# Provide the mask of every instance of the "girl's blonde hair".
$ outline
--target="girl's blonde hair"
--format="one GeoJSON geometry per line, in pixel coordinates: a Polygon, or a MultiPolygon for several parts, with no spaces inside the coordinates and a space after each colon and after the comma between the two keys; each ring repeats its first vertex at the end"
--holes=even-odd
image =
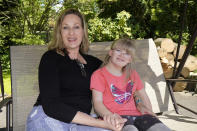
{"type": "MultiPolygon", "coordinates": [[[[135,40],[133,40],[129,38],[120,38],[122,39],[115,40],[112,44],[110,49],[112,50],[117,49],[125,50],[128,54],[130,54],[132,58],[132,62],[127,64],[125,67],[124,66],[122,71],[125,72],[126,72],[126,79],[129,79],[130,77],[130,75],[133,69],[133,64],[131,63],[134,63],[134,57],[136,48],[135,45],[135,40]]],[[[110,58],[109,54],[107,54],[103,63],[103,66],[109,63],[110,58]]]]}
{"type": "Polygon", "coordinates": [[[80,52],[85,53],[87,53],[89,48],[89,44],[88,35],[87,27],[84,17],[78,10],[74,9],[69,9],[62,11],[62,12],[58,18],[56,22],[56,23],[53,33],[53,37],[51,42],[48,48],[49,50],[53,50],[56,49],[60,50],[64,49],[64,46],[62,37],[61,33],[62,23],[65,17],[66,16],[71,14],[75,15],[79,17],[81,21],[81,23],[84,33],[80,47],[80,52]]]}

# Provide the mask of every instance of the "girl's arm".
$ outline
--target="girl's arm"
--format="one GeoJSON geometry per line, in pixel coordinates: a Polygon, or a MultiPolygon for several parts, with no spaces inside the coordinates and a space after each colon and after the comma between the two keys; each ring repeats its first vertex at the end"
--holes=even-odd
{"type": "Polygon", "coordinates": [[[150,110],[152,111],[152,107],[149,97],[148,97],[146,92],[145,89],[146,88],[142,88],[141,90],[136,91],[135,96],[136,99],[138,96],[139,100],[140,98],[141,100],[146,107],[150,110]]]}
{"type": "Polygon", "coordinates": [[[140,90],[137,90],[135,93],[135,97],[134,95],[136,104],[138,110],[143,114],[147,113],[152,115],[155,116],[157,116],[153,113],[152,108],[152,107],[149,97],[148,97],[146,92],[144,88],[140,90]]]}
{"type": "Polygon", "coordinates": [[[102,117],[104,117],[106,115],[113,115],[113,113],[108,110],[103,103],[103,96],[102,92],[96,91],[98,90],[93,89],[92,91],[93,103],[95,111],[102,117]]]}
{"type": "Polygon", "coordinates": [[[94,89],[92,89],[92,93],[93,101],[94,108],[97,114],[98,113],[102,118],[103,116],[104,121],[105,121],[113,126],[115,126],[117,128],[121,129],[126,121],[126,119],[123,119],[120,115],[112,113],[112,112],[107,109],[103,103],[103,96],[102,92],[100,92],[94,89]]]}

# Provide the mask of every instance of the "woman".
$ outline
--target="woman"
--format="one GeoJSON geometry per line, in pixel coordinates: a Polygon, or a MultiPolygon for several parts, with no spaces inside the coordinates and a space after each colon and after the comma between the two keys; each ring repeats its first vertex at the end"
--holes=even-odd
{"type": "Polygon", "coordinates": [[[92,105],[91,102],[91,92],[89,88],[91,74],[99,67],[102,62],[98,59],[92,56],[85,54],[88,50],[88,35],[86,26],[84,18],[80,12],[74,9],[70,9],[62,12],[57,21],[56,26],[54,30],[53,40],[49,46],[49,50],[45,52],[41,59],[39,67],[39,85],[40,93],[36,102],[33,109],[29,115],[27,121],[27,131],[70,131],[74,130],[81,131],[98,131],[107,129],[114,130],[120,130],[122,127],[117,128],[109,124],[102,120],[96,119],[87,115],[90,113],[92,105]]]}

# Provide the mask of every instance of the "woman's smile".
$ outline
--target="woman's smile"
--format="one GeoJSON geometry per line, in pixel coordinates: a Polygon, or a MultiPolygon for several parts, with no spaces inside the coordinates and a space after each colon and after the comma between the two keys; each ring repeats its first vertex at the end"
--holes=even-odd
{"type": "Polygon", "coordinates": [[[64,21],[63,19],[61,33],[64,45],[67,50],[73,50],[77,49],[78,50],[82,41],[84,33],[83,34],[83,29],[82,25],[81,20],[77,15],[70,14],[70,15],[65,16],[64,21]]]}

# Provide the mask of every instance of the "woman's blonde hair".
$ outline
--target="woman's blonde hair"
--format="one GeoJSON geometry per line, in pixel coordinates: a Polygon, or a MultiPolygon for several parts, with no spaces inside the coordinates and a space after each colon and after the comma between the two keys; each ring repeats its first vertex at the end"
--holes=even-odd
{"type": "Polygon", "coordinates": [[[64,49],[64,46],[62,37],[61,32],[62,23],[65,17],[66,16],[72,14],[73,14],[79,17],[81,21],[81,23],[84,33],[80,47],[79,51],[83,53],[87,53],[87,52],[89,48],[89,44],[88,35],[87,27],[84,17],[78,10],[74,9],[68,9],[63,11],[62,11],[56,22],[55,28],[54,28],[52,40],[48,48],[50,50],[58,49],[60,50],[64,49]]]}
{"type": "MultiPolygon", "coordinates": [[[[112,50],[117,49],[125,50],[128,54],[130,54],[132,58],[132,62],[128,63],[124,68],[123,66],[123,72],[126,72],[126,79],[129,79],[131,73],[133,69],[133,64],[131,63],[134,63],[134,57],[136,48],[135,45],[135,40],[133,40],[129,38],[120,38],[122,39],[115,40],[112,44],[110,49],[112,50]]],[[[107,54],[103,63],[103,66],[109,63],[110,58],[109,54],[107,54]]]]}

